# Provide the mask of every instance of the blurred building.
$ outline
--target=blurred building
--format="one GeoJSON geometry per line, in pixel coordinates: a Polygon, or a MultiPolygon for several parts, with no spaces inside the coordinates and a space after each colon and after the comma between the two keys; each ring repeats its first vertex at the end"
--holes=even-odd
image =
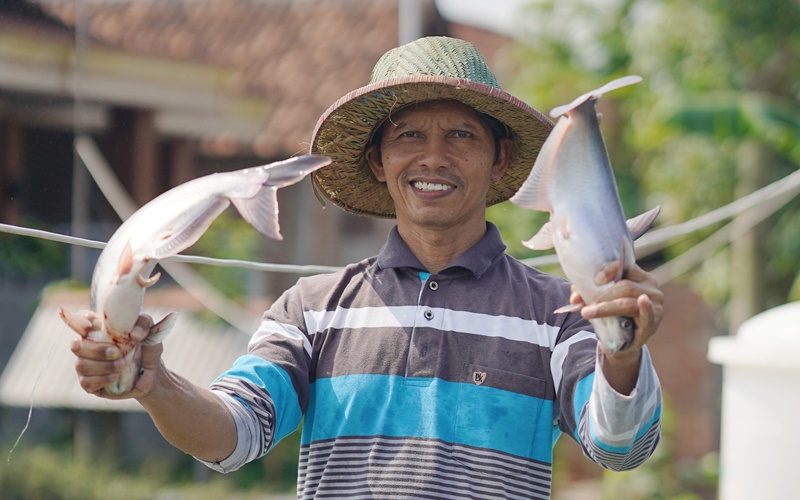
{"type": "MultiPolygon", "coordinates": [[[[385,51],[399,44],[401,36],[451,35],[472,40],[490,60],[511,41],[493,33],[445,21],[432,0],[345,0],[333,2],[302,0],[241,0],[219,1],[173,0],[4,0],[0,5],[0,222],[106,241],[122,221],[75,154],[74,140],[84,135],[96,143],[111,172],[138,206],[178,184],[201,175],[267,163],[308,151],[310,136],[319,115],[339,97],[367,82],[373,65],[385,51]]],[[[87,283],[99,251],[72,247],[70,258],[58,260],[22,237],[0,234],[5,248],[29,259],[0,264],[0,311],[6,322],[0,334],[0,370],[15,355],[3,377],[1,404],[26,407],[25,391],[33,392],[31,366],[50,365],[32,400],[35,407],[125,411],[136,407],[103,403],[99,409],[55,381],[71,381],[77,389],[68,348],[52,349],[53,359],[45,364],[34,345],[47,345],[52,335],[70,335],[54,322],[63,295],[41,293],[50,281],[71,277],[87,283]]],[[[283,242],[264,241],[258,260],[277,263],[340,265],[377,254],[393,222],[350,215],[330,204],[323,210],[307,181],[279,191],[283,242]]],[[[261,309],[297,279],[297,275],[254,272],[247,274],[247,290],[261,309]]],[[[172,354],[187,361],[195,358],[192,336],[176,334],[172,354]]],[[[227,351],[235,336],[220,328],[218,352],[227,351]]],[[[72,308],[88,307],[88,290],[69,299],[72,308]]],[[[207,363],[197,382],[206,383],[221,370],[207,363]]],[[[190,320],[203,309],[196,306],[180,308],[190,320]]],[[[181,303],[172,291],[160,306],[181,303]]],[[[114,416],[111,427],[123,426],[114,416]]],[[[154,304],[154,317],[163,312],[154,304]]]]}

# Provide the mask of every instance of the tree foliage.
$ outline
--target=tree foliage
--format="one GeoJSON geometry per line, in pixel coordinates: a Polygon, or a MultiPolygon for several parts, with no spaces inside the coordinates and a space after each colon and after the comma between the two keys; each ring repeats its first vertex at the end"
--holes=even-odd
{"type": "MultiPolygon", "coordinates": [[[[800,29],[800,3],[781,0],[582,0],[571,1],[539,0],[530,3],[520,22],[520,44],[513,50],[511,69],[517,75],[509,89],[544,111],[625,74],[641,74],[646,82],[612,93],[600,100],[601,122],[626,213],[632,215],[659,203],[662,207],[661,224],[681,222],[732,201],[743,194],[744,177],[753,175],[763,183],[777,180],[796,170],[800,162],[800,29]],[[743,165],[744,152],[755,147],[763,152],[757,165],[743,165]]],[[[768,257],[761,267],[773,303],[785,302],[800,265],[800,203],[795,199],[770,219],[763,243],[768,257]]],[[[711,298],[724,304],[730,292],[728,256],[723,250],[691,275],[693,283],[711,298]]],[[[671,245],[666,254],[669,259],[710,234],[701,232],[671,245]]],[[[497,210],[490,215],[503,218],[497,210]]]]}

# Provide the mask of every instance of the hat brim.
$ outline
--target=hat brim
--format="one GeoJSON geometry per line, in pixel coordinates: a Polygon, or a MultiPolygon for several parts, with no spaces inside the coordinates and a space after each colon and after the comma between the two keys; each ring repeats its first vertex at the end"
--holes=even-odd
{"type": "Polygon", "coordinates": [[[487,207],[505,201],[513,195],[527,178],[541,148],[553,126],[553,122],[541,113],[517,98],[497,88],[468,80],[441,76],[415,75],[376,82],[349,93],[333,104],[320,118],[313,133],[311,152],[332,157],[332,164],[311,174],[315,191],[346,211],[356,214],[381,218],[395,218],[395,208],[386,186],[374,177],[365,159],[364,152],[375,130],[390,114],[410,104],[435,100],[457,100],[501,121],[510,128],[513,145],[509,168],[500,179],[492,182],[487,193],[487,207]]]}

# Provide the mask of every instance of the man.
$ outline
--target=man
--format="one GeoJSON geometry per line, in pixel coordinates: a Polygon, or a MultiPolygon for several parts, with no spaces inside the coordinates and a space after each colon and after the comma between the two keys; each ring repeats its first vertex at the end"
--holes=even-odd
{"type": "MultiPolygon", "coordinates": [[[[344,96],[321,117],[314,133],[312,151],[332,156],[332,165],[315,173],[313,183],[318,192],[349,212],[376,217],[396,217],[397,224],[380,254],[336,273],[301,279],[267,311],[249,346],[249,352],[207,389],[196,387],[162,365],[160,345],[145,350],[142,374],[129,396],[138,399],[168,441],[224,473],[262,455],[304,420],[297,497],[405,498],[549,498],[553,443],[563,431],[578,440],[588,457],[607,468],[621,470],[639,465],[653,452],[660,434],[661,390],[644,344],[655,332],[662,316],[662,297],[652,276],[635,266],[627,278],[612,286],[600,302],[574,313],[556,315],[552,312],[569,301],[581,302],[567,282],[527,267],[506,255],[497,229],[485,220],[485,206],[508,199],[524,181],[552,124],[538,112],[502,90],[473,45],[449,37],[425,38],[387,52],[375,66],[371,84],[344,96]],[[633,317],[637,327],[632,346],[612,356],[605,355],[586,319],[606,315],[633,317]]],[[[91,393],[116,379],[115,349],[78,339],[73,344],[81,386],[91,393]]],[[[143,315],[136,328],[148,328],[152,321],[143,315]]]]}

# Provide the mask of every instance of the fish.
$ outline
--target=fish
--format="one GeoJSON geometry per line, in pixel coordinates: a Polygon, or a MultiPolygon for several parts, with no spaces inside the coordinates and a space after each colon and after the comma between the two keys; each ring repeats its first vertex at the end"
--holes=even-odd
{"type": "Polygon", "coordinates": [[[97,342],[117,345],[124,365],[118,380],[102,388],[100,392],[114,396],[124,394],[132,389],[141,371],[141,346],[158,344],[167,336],[177,318],[176,313],[171,313],[151,327],[144,339],[135,338],[130,334],[141,312],[146,289],[158,283],[160,273],[152,274],[159,260],[175,255],[196,243],[216,218],[232,203],[247,222],[264,235],[281,241],[277,193],[278,189],[298,182],[311,172],[330,164],[331,157],[316,155],[304,155],[269,164],[230,172],[216,173],[194,179],[168,190],[134,212],[114,233],[101,253],[93,271],[90,292],[90,310],[82,313],[74,313],[61,306],[60,315],[66,324],[83,336],[97,342]]]}
{"type": "MultiPolygon", "coordinates": [[[[658,206],[638,216],[626,221],[609,157],[600,128],[596,104],[600,97],[607,92],[642,81],[642,77],[631,75],[614,80],[599,88],[584,94],[567,104],[554,108],[549,114],[558,121],[543,145],[529,176],[509,201],[527,209],[549,212],[550,218],[531,239],[523,242],[526,247],[536,250],[555,249],[560,264],[565,275],[583,299],[584,304],[570,304],[555,310],[557,314],[580,310],[582,306],[595,303],[602,292],[624,277],[635,261],[633,241],[648,230],[661,210],[658,206]],[[599,286],[595,277],[609,269],[616,269],[615,277],[599,286]]],[[[611,355],[631,345],[636,326],[632,318],[622,316],[591,319],[591,323],[604,349],[611,355]]]]}

